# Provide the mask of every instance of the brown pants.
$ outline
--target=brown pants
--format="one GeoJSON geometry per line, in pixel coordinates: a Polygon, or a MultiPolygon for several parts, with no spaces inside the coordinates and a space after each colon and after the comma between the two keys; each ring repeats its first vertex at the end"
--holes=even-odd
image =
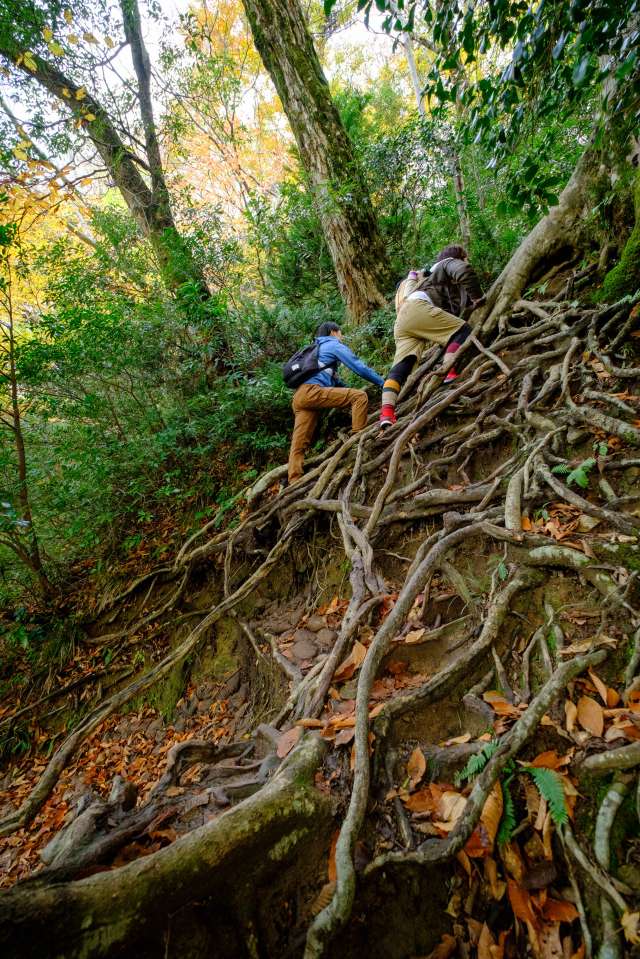
{"type": "Polygon", "coordinates": [[[292,403],[295,419],[288,464],[288,482],[293,482],[303,474],[304,453],[310,445],[321,409],[351,407],[352,419],[352,432],[358,432],[366,426],[368,399],[365,390],[336,387],[324,387],[314,384],[304,384],[295,391],[292,403]]]}

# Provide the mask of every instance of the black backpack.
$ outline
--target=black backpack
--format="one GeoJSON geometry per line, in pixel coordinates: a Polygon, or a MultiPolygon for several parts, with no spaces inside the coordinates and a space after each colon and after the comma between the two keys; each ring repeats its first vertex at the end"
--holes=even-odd
{"type": "Polygon", "coordinates": [[[319,344],[315,343],[299,349],[283,366],[282,371],[285,385],[292,389],[296,389],[316,373],[334,365],[336,363],[320,364],[318,359],[319,355],[319,344]]]}

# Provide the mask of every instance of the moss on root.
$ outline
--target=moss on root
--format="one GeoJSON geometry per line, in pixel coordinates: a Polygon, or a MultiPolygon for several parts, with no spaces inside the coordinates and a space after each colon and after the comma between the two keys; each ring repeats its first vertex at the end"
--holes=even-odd
{"type": "Polygon", "coordinates": [[[603,282],[602,299],[606,302],[614,302],[622,297],[633,293],[640,288],[640,173],[635,177],[634,194],[635,225],[626,243],[619,261],[613,269],[608,272],[603,282]]]}

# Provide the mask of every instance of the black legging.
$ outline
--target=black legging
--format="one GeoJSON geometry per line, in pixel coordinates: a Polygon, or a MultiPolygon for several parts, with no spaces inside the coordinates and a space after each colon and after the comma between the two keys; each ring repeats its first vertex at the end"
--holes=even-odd
{"type": "MultiPolygon", "coordinates": [[[[401,388],[414,368],[417,358],[416,356],[412,354],[402,359],[392,367],[388,374],[387,379],[395,381],[401,388]]],[[[445,350],[445,354],[450,353],[455,353],[460,346],[465,342],[471,332],[471,328],[469,324],[464,322],[458,330],[451,336],[446,345],[445,350]],[[455,348],[451,349],[455,344],[455,348]]]]}

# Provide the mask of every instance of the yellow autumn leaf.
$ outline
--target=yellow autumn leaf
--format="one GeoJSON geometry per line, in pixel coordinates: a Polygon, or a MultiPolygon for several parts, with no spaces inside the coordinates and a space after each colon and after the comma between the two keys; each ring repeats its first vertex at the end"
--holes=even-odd
{"type": "Polygon", "coordinates": [[[626,910],[621,917],[621,925],[626,939],[633,944],[639,944],[640,942],[639,926],[640,922],[640,912],[634,912],[630,913],[626,910]]]}
{"type": "Polygon", "coordinates": [[[13,150],[14,155],[17,159],[25,161],[28,160],[28,157],[24,150],[19,146],[15,146],[13,150]]]}
{"type": "Polygon", "coordinates": [[[45,27],[43,30],[43,35],[44,38],[47,42],[53,39],[53,32],[50,27],[45,27]]]}
{"type": "Polygon", "coordinates": [[[93,33],[86,31],[83,34],[83,38],[86,42],[96,44],[99,42],[93,33]]]}
{"type": "Polygon", "coordinates": [[[82,87],[78,88],[75,93],[75,99],[79,101],[83,100],[86,96],[86,88],[82,86],[82,87]]]}
{"type": "Polygon", "coordinates": [[[50,52],[55,56],[60,56],[64,55],[64,50],[62,46],[56,41],[51,41],[48,45],[50,52]]]}
{"type": "Polygon", "coordinates": [[[79,43],[79,39],[77,35],[72,33],[68,35],[67,39],[69,43],[75,45],[79,43]]]}
{"type": "Polygon", "coordinates": [[[113,40],[110,36],[106,36],[105,39],[106,46],[110,49],[112,49],[115,45],[114,41],[113,40]]]}
{"type": "Polygon", "coordinates": [[[93,113],[88,112],[90,113],[85,114],[84,119],[89,122],[95,121],[96,117],[93,113]]]}
{"type": "Polygon", "coordinates": [[[72,23],[73,19],[73,15],[70,9],[65,9],[64,12],[64,16],[65,20],[68,24],[72,23]]]}
{"type": "Polygon", "coordinates": [[[62,92],[63,96],[66,98],[70,98],[71,95],[69,90],[67,87],[63,87],[62,92]]]}
{"type": "Polygon", "coordinates": [[[32,72],[36,72],[37,68],[37,65],[32,53],[27,51],[22,55],[22,59],[26,67],[32,72]]]}

